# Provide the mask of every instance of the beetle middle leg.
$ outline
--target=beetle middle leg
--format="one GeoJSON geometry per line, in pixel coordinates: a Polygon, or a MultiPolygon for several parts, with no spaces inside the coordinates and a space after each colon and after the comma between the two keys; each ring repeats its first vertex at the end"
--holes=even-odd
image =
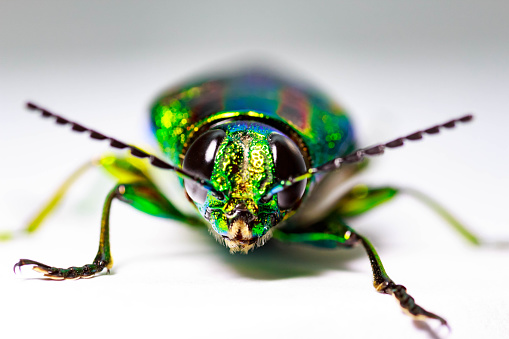
{"type": "Polygon", "coordinates": [[[373,284],[376,290],[380,293],[392,295],[397,299],[404,312],[417,319],[436,319],[443,325],[447,325],[446,320],[439,316],[426,310],[414,302],[414,300],[407,292],[405,287],[394,282],[388,275],[385,270],[378,254],[369,240],[356,232],[344,223],[340,211],[336,209],[320,220],[309,225],[292,224],[291,218],[281,229],[275,230],[273,234],[274,238],[284,241],[305,243],[321,247],[331,248],[340,247],[351,247],[359,245],[363,246],[369,257],[373,274],[373,284]]]}
{"type": "Polygon", "coordinates": [[[480,240],[459,221],[453,215],[437,202],[420,191],[408,188],[399,188],[387,186],[377,187],[371,187],[362,184],[355,186],[343,196],[338,201],[335,207],[338,213],[344,218],[352,217],[360,215],[384,203],[401,194],[407,194],[415,198],[426,205],[439,215],[461,235],[468,241],[475,245],[481,245],[480,240]]]}
{"type": "MultiPolygon", "coordinates": [[[[182,213],[161,193],[152,180],[136,160],[129,158],[122,158],[111,156],[106,156],[97,161],[97,165],[102,167],[116,178],[118,182],[108,194],[104,203],[102,213],[99,249],[95,258],[91,264],[77,267],[61,268],[54,267],[29,259],[22,259],[14,265],[14,269],[27,265],[34,265],[33,270],[42,273],[48,278],[57,280],[87,278],[91,277],[101,272],[105,269],[109,270],[113,264],[110,250],[109,237],[109,217],[113,200],[117,199],[130,205],[139,210],[151,215],[177,220],[196,225],[204,224],[200,219],[182,213]]],[[[60,188],[57,193],[33,220],[38,220],[37,226],[56,205],[70,185],[74,180],[69,180],[75,177],[79,171],[73,174],[60,188]]]]}

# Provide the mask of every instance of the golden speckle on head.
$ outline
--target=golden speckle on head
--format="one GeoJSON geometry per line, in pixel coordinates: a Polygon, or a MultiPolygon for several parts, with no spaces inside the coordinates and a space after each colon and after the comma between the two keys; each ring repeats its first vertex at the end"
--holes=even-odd
{"type": "Polygon", "coordinates": [[[253,167],[258,168],[262,168],[264,162],[264,158],[261,152],[261,146],[255,146],[251,152],[251,156],[250,161],[253,167]]]}

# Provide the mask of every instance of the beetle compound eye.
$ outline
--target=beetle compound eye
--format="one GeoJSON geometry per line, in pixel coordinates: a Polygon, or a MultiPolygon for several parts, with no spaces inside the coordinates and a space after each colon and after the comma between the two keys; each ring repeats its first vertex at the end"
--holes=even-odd
{"type": "MultiPolygon", "coordinates": [[[[302,154],[296,144],[289,138],[283,135],[274,133],[269,138],[275,166],[275,174],[278,179],[284,180],[303,173],[306,171],[306,166],[302,154]]],[[[282,191],[277,193],[278,199],[278,204],[281,210],[288,209],[294,206],[301,199],[306,187],[306,180],[303,180],[282,191]]]]}
{"type": "MultiPolygon", "coordinates": [[[[226,135],[223,130],[210,130],[197,138],[192,144],[188,150],[184,159],[183,165],[183,169],[205,180],[210,180],[213,171],[215,159],[219,146],[226,135]]],[[[189,179],[184,179],[185,189],[192,200],[200,204],[204,204],[208,191],[208,190],[198,183],[189,179]]]]}

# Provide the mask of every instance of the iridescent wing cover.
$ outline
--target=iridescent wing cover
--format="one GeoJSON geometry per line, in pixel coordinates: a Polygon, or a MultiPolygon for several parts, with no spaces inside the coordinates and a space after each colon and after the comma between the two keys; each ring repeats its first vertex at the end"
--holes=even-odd
{"type": "Polygon", "coordinates": [[[164,152],[175,165],[180,165],[189,146],[196,137],[219,121],[229,119],[243,119],[256,120],[275,127],[290,136],[303,151],[309,166],[318,166],[355,150],[355,144],[352,126],[345,112],[336,104],[314,89],[301,83],[289,81],[269,71],[258,69],[248,69],[230,75],[211,77],[182,85],[163,94],[153,106],[151,113],[154,132],[164,152]]]}

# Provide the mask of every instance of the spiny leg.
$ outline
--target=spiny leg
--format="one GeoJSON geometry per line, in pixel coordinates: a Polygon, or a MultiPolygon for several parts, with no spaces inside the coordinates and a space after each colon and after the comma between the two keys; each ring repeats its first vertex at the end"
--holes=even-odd
{"type": "Polygon", "coordinates": [[[388,276],[376,251],[372,244],[364,237],[355,232],[352,228],[345,224],[339,212],[334,210],[324,218],[310,225],[301,225],[292,222],[291,218],[281,229],[275,230],[273,234],[274,238],[284,241],[305,243],[321,247],[331,248],[340,247],[352,247],[360,244],[364,247],[369,257],[373,273],[374,286],[377,291],[381,293],[393,295],[398,301],[403,310],[412,317],[419,319],[435,319],[440,321],[442,325],[448,326],[446,320],[439,316],[426,310],[415,303],[414,299],[406,292],[406,288],[393,282],[388,276]]]}

